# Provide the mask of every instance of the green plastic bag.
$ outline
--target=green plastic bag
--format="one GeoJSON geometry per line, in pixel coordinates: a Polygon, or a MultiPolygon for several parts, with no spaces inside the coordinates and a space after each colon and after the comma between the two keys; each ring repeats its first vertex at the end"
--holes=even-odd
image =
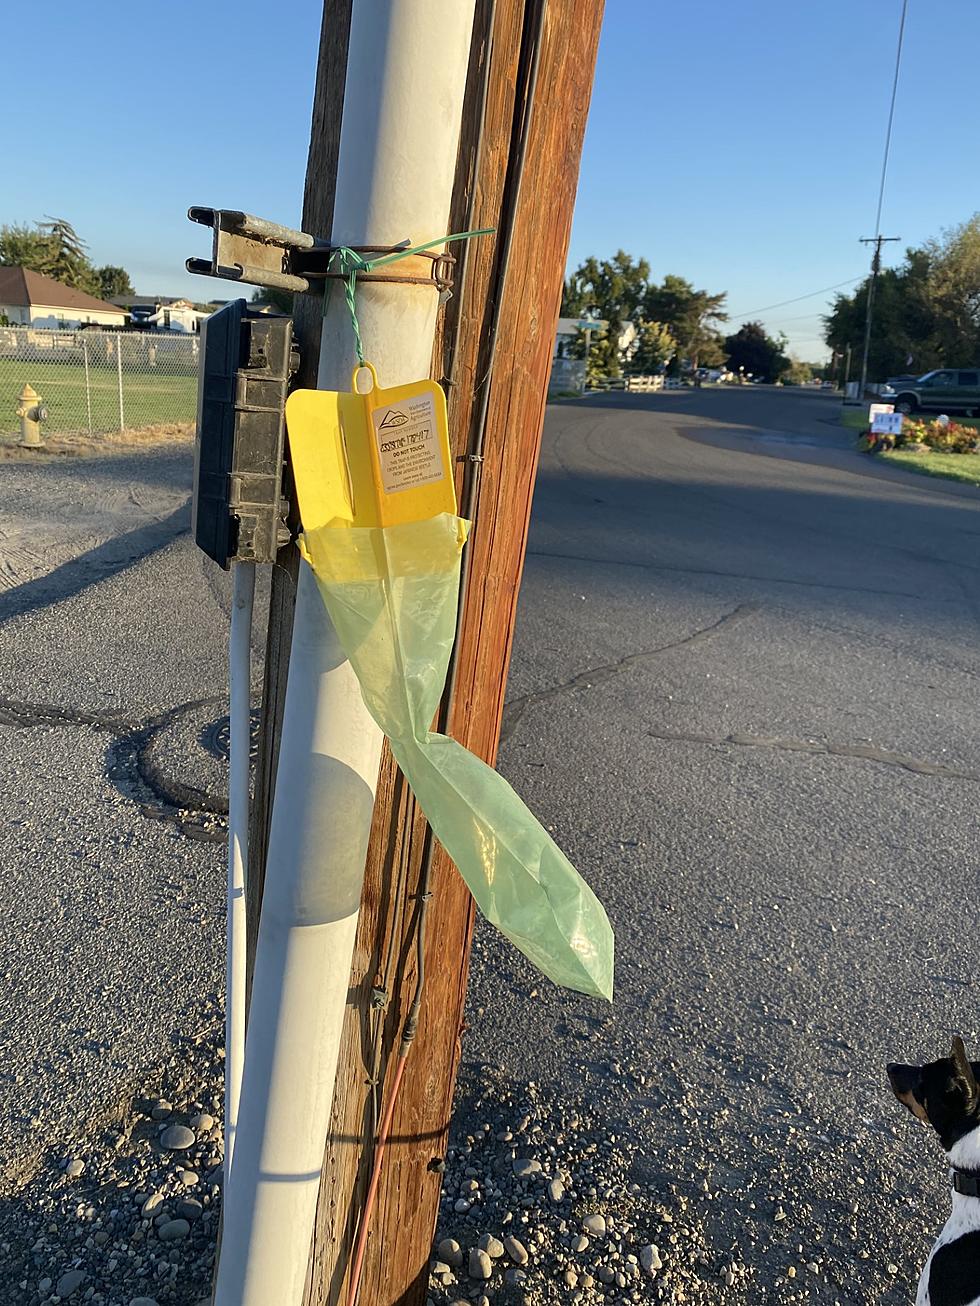
{"type": "Polygon", "coordinates": [[[459,517],[443,514],[426,520],[385,527],[321,527],[304,533],[305,551],[336,632],[357,676],[367,709],[388,738],[393,753],[435,833],[458,868],[483,913],[548,977],[560,985],[591,995],[612,999],[614,935],[602,905],[559,848],[503,778],[452,738],[429,731],[443,691],[455,633],[461,553],[468,527],[459,517]]]}

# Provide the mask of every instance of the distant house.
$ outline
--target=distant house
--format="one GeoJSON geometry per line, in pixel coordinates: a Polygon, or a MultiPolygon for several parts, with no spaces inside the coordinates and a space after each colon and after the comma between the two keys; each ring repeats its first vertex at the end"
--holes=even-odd
{"type": "Polygon", "coordinates": [[[133,327],[142,330],[168,331],[187,334],[197,333],[200,329],[200,321],[209,316],[209,312],[195,308],[192,302],[182,298],[155,296],[125,295],[113,297],[113,304],[126,311],[133,327]]]}
{"type": "Polygon", "coordinates": [[[0,317],[5,317],[10,324],[46,329],[74,329],[84,324],[120,327],[125,324],[126,314],[121,308],[63,284],[49,277],[20,267],[0,266],[0,317]]]}
{"type": "MultiPolygon", "coordinates": [[[[554,358],[572,357],[572,346],[586,330],[592,332],[592,343],[605,333],[609,322],[599,319],[560,317],[557,326],[554,358]]],[[[624,359],[629,359],[635,351],[638,337],[638,332],[635,324],[629,320],[622,324],[617,344],[621,355],[624,359]]]]}

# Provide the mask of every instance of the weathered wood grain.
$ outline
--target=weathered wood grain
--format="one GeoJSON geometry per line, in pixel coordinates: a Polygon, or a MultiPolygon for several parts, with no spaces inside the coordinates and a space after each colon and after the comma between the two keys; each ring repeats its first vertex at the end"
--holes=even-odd
{"type": "MultiPolygon", "coordinates": [[[[463,623],[451,733],[491,763],[496,754],[554,338],[602,12],[598,0],[549,0],[536,101],[508,276],[503,294],[486,429],[481,495],[470,550],[471,579],[463,623]]],[[[372,1091],[378,1031],[381,1027],[381,1082],[392,1067],[416,972],[409,946],[426,825],[386,751],[379,784],[332,1121],[324,1165],[307,1300],[310,1306],[341,1303],[371,1158],[372,1091]],[[387,1011],[377,1011],[372,995],[386,993],[387,1011]]],[[[361,1306],[414,1306],[424,1302],[429,1254],[440,1194],[439,1160],[444,1153],[459,1054],[473,913],[472,900],[451,863],[438,847],[433,865],[427,941],[427,979],[420,1030],[408,1062],[374,1214],[360,1297],[361,1306]]],[[[483,61],[488,47],[489,0],[478,0],[451,226],[499,226],[508,165],[515,144],[522,43],[529,18],[520,0],[497,0],[481,163],[474,177],[483,61]]],[[[439,377],[454,358],[449,384],[450,426],[457,456],[468,446],[479,387],[487,368],[487,336],[499,274],[500,240],[484,239],[468,244],[464,294],[451,302],[434,357],[433,374],[439,377]]]]}

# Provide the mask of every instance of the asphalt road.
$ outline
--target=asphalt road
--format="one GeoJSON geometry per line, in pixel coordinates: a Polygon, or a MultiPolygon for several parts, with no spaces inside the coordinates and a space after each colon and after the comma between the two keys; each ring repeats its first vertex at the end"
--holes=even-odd
{"type": "MultiPolygon", "coordinates": [[[[880,474],[835,426],[836,401],[812,392],[706,390],[655,396],[608,395],[549,409],[521,603],[500,767],[554,833],[607,906],[618,934],[617,995],[612,1012],[549,987],[483,928],[465,1051],[477,1092],[476,1062],[499,1067],[507,1083],[538,1082],[543,1093],[590,1109],[597,1133],[633,1143],[632,1177],[666,1205],[647,1210],[648,1225],[684,1198],[701,1300],[743,1300],[737,1284],[722,1292],[718,1277],[734,1260],[750,1268],[744,1301],[912,1302],[918,1267],[949,1205],[939,1146],[889,1097],[884,1063],[944,1055],[955,1030],[980,1054],[975,985],[978,869],[980,496],[909,475],[880,474]]],[[[664,1248],[664,1224],[649,1235],[664,1248]]]]}
{"type": "MultiPolygon", "coordinates": [[[[834,424],[835,400],[810,392],[708,390],[569,401],[549,409],[514,653],[500,767],[600,894],[618,931],[617,994],[612,1009],[554,990],[487,926],[478,930],[457,1109],[456,1144],[481,1120],[504,1132],[526,1111],[570,1177],[591,1148],[623,1182],[637,1236],[660,1246],[665,1267],[635,1301],[903,1303],[946,1206],[939,1149],[888,1095],[884,1062],[940,1055],[954,1030],[980,1045],[972,976],[976,961],[980,501],[974,491],[868,465],[834,424]]],[[[50,561],[24,552],[0,599],[0,852],[5,870],[0,938],[0,1197],[11,1203],[27,1174],[72,1155],[121,1097],[151,1083],[200,1022],[214,1022],[221,977],[223,876],[220,819],[180,797],[196,777],[214,778],[214,731],[222,712],[228,592],[185,535],[186,452],[173,462],[79,469],[79,503],[118,482],[140,490],[111,498],[116,525],[62,535],[50,561]]],[[[23,541],[23,504],[46,502],[46,467],[5,469],[23,541]]],[[[492,1202],[461,1217],[449,1204],[442,1228],[464,1241],[495,1228],[492,1202]]],[[[604,1204],[603,1167],[589,1161],[593,1206],[604,1204]]],[[[526,1300],[575,1300],[550,1281],[526,1300]]]]}

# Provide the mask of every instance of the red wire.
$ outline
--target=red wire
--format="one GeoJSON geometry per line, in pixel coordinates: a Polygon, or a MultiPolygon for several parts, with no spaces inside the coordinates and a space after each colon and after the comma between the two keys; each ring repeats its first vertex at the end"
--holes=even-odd
{"type": "Polygon", "coordinates": [[[383,1159],[407,1056],[400,1053],[383,1118],[378,1132],[375,1149],[373,1168],[359,1230],[347,1306],[356,1306],[371,1217],[378,1187],[383,1159]]]}

